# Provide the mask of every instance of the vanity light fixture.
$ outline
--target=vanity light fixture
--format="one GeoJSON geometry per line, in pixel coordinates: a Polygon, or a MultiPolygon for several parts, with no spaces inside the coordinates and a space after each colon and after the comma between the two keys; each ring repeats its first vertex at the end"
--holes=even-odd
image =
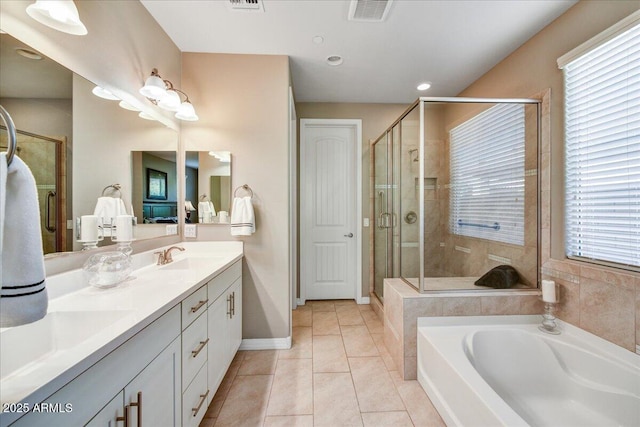
{"type": "Polygon", "coordinates": [[[119,106],[124,109],[131,111],[136,111],[136,112],[140,111],[139,109],[133,106],[125,101],[120,101],[119,106]]]}
{"type": "Polygon", "coordinates": [[[153,103],[166,110],[176,112],[175,117],[181,120],[190,121],[197,121],[198,117],[192,104],[191,103],[187,94],[179,89],[175,88],[171,81],[163,79],[159,74],[157,69],[153,68],[150,76],[145,81],[144,86],[140,89],[140,93],[147,98],[153,103]],[[184,95],[185,100],[183,102],[180,94],[184,95]]]}
{"type": "Polygon", "coordinates": [[[35,51],[23,48],[18,48],[14,50],[17,54],[25,58],[32,60],[41,60],[43,59],[41,55],[35,51]]]}
{"type": "Polygon", "coordinates": [[[104,99],[111,100],[119,101],[120,99],[108,90],[103,88],[99,86],[96,86],[92,91],[93,94],[99,97],[104,99]]]}
{"type": "Polygon", "coordinates": [[[27,14],[35,20],[49,27],[68,34],[77,35],[85,35],[89,32],[79,18],[79,14],[73,0],[37,0],[36,2],[28,6],[26,10],[27,14]]]}
{"type": "Polygon", "coordinates": [[[138,115],[139,117],[148,120],[153,121],[157,120],[154,117],[143,111],[141,111],[138,115]]]}

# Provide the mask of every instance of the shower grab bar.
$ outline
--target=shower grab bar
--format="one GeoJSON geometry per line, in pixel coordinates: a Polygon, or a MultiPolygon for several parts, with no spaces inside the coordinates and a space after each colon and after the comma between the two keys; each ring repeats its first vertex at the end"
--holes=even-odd
{"type": "Polygon", "coordinates": [[[470,226],[482,228],[490,228],[496,230],[494,231],[499,231],[500,229],[500,225],[498,222],[494,222],[493,225],[480,224],[476,223],[466,223],[459,219],[458,221],[458,225],[461,226],[470,226]]]}
{"type": "Polygon", "coordinates": [[[56,196],[56,192],[54,191],[50,191],[47,193],[46,212],[46,222],[45,226],[46,230],[52,233],[56,232],[55,222],[53,226],[51,226],[51,200],[55,198],[56,196]]]}
{"type": "Polygon", "coordinates": [[[11,117],[4,107],[0,106],[0,115],[4,122],[7,129],[8,136],[7,159],[7,166],[10,165],[17,149],[17,142],[16,129],[13,121],[11,117]]]}

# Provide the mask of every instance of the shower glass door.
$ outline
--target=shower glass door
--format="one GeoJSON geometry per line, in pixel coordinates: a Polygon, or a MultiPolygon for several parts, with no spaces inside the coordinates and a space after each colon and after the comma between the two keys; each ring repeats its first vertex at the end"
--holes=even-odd
{"type": "Polygon", "coordinates": [[[375,226],[373,248],[374,246],[374,291],[377,297],[383,302],[383,284],[384,278],[399,277],[400,265],[400,230],[398,226],[398,216],[396,212],[400,212],[400,190],[399,181],[400,167],[395,163],[400,157],[400,128],[398,124],[380,138],[374,145],[373,163],[374,177],[374,200],[375,226]]]}
{"type": "Polygon", "coordinates": [[[373,268],[374,278],[374,291],[378,298],[383,302],[383,279],[388,276],[390,255],[389,250],[392,243],[392,236],[388,227],[388,218],[389,186],[390,178],[389,173],[390,141],[391,135],[387,131],[374,145],[373,161],[374,173],[374,211],[375,217],[374,230],[374,264],[373,268]]]}
{"type": "MultiPolygon", "coordinates": [[[[34,134],[18,130],[16,134],[17,138],[17,155],[30,169],[35,178],[40,210],[41,229],[44,254],[62,251],[66,250],[66,210],[64,205],[65,195],[63,180],[64,176],[63,155],[64,141],[34,134]]],[[[7,142],[7,133],[2,125],[0,135],[0,149],[6,152],[7,142]]]]}

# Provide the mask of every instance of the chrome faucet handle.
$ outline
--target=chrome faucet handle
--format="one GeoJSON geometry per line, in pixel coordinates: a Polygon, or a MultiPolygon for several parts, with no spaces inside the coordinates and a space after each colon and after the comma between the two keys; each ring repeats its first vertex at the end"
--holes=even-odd
{"type": "Polygon", "coordinates": [[[166,263],[165,258],[165,254],[163,251],[153,252],[154,255],[158,255],[158,257],[156,265],[163,265],[166,263]]]}
{"type": "Polygon", "coordinates": [[[173,249],[177,249],[181,251],[185,251],[186,250],[182,247],[176,246],[172,246],[164,251],[164,255],[163,256],[164,260],[164,264],[173,262],[173,260],[171,252],[173,249]]]}

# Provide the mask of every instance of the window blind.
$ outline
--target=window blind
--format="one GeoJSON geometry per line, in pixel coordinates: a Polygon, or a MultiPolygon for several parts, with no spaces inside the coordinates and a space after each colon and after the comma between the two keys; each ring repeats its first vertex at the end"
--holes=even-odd
{"type": "Polygon", "coordinates": [[[566,252],[569,257],[580,257],[640,267],[640,24],[636,24],[602,44],[564,65],[565,94],[566,230],[566,252]]]}
{"type": "Polygon", "coordinates": [[[524,106],[520,104],[498,104],[458,126],[450,131],[450,159],[451,173],[450,196],[450,229],[453,234],[486,239],[520,245],[524,245],[525,145],[525,123],[524,106]]]}

